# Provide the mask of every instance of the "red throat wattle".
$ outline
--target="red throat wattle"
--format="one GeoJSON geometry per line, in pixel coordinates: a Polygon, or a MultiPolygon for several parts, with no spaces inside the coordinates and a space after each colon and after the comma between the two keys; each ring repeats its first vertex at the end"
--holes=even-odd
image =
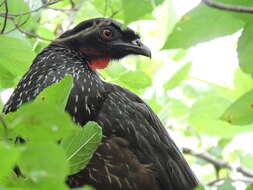
{"type": "Polygon", "coordinates": [[[89,61],[89,67],[93,70],[99,69],[103,69],[107,67],[109,63],[110,59],[111,58],[106,57],[105,58],[101,58],[93,59],[89,61]]]}

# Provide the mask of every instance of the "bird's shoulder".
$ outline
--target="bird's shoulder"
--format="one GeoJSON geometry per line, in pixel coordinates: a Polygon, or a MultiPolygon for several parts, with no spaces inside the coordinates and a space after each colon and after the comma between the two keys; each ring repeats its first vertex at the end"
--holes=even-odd
{"type": "Polygon", "coordinates": [[[165,128],[158,117],[153,111],[149,105],[146,102],[133,92],[128,89],[115,84],[106,84],[108,85],[107,89],[108,89],[107,97],[111,98],[110,99],[110,102],[115,102],[119,103],[115,106],[121,107],[119,106],[124,106],[124,110],[125,109],[130,112],[133,111],[135,115],[139,116],[140,117],[144,120],[145,120],[148,126],[144,126],[148,128],[150,127],[153,128],[158,135],[158,136],[164,140],[161,141],[166,141],[168,135],[166,130],[165,128]]]}
{"type": "Polygon", "coordinates": [[[156,169],[159,173],[159,183],[166,189],[173,189],[176,187],[188,190],[187,186],[193,187],[198,183],[178,148],[169,135],[166,129],[156,114],[152,110],[139,96],[127,89],[117,85],[111,84],[108,87],[109,93],[102,109],[100,121],[105,128],[114,128],[117,134],[132,143],[128,146],[136,155],[139,160],[143,163],[153,163],[156,169]],[[175,181],[173,188],[167,179],[175,181]],[[181,180],[185,178],[185,182],[181,180]]]}

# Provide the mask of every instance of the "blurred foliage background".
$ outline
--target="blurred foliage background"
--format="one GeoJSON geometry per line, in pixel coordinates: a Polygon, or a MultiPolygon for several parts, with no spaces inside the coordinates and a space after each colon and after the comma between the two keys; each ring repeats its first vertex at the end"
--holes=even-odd
{"type": "MultiPolygon", "coordinates": [[[[173,138],[184,153],[189,163],[203,185],[197,189],[229,190],[238,189],[253,189],[250,185],[253,181],[253,150],[252,146],[253,126],[253,80],[251,76],[253,72],[253,40],[252,36],[253,28],[252,20],[253,14],[238,13],[210,8],[198,0],[186,2],[181,0],[6,0],[0,0],[0,91],[1,95],[0,106],[1,111],[16,84],[31,64],[34,57],[55,38],[81,21],[95,17],[109,17],[119,20],[139,32],[143,40],[152,50],[153,55],[152,59],[140,57],[128,57],[119,62],[113,62],[107,69],[99,71],[106,81],[116,83],[132,90],[145,100],[159,116],[173,138]]],[[[68,188],[64,183],[66,176],[84,167],[101,139],[101,130],[95,123],[89,123],[85,130],[74,125],[69,117],[64,111],[64,106],[71,83],[71,77],[66,79],[44,91],[35,102],[24,106],[17,112],[0,116],[0,189],[22,190],[37,189],[48,189],[63,190],[68,188]],[[25,174],[26,178],[17,178],[12,170],[17,164],[25,174]],[[27,140],[27,144],[15,144],[15,136],[21,136],[27,140]],[[84,144],[85,148],[76,155],[71,154],[84,144]],[[64,139],[60,145],[55,142],[60,139],[64,139]],[[81,154],[84,160],[78,160],[81,154]]],[[[253,6],[252,0],[239,1],[235,0],[216,0],[214,1],[234,5],[253,6]]],[[[91,189],[91,187],[86,187],[82,189],[91,189]]]]}

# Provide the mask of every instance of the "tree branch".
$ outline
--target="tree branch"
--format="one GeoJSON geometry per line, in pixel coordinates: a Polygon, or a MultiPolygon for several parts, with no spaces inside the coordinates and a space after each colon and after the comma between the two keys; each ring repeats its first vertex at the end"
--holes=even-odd
{"type": "Polygon", "coordinates": [[[0,8],[5,2],[5,0],[2,0],[1,4],[0,2],[0,8]]]}
{"type": "MultiPolygon", "coordinates": [[[[220,185],[219,182],[222,182],[226,180],[228,178],[218,178],[220,179],[216,179],[205,184],[208,186],[215,186],[220,185]]],[[[253,184],[253,180],[252,178],[240,179],[231,179],[231,178],[229,179],[233,182],[239,182],[237,181],[245,183],[246,184],[253,184]]]]}
{"type": "Polygon", "coordinates": [[[38,35],[27,31],[23,30],[17,22],[15,18],[11,17],[13,18],[9,18],[13,23],[14,24],[16,28],[14,28],[20,31],[20,32],[28,36],[36,38],[47,41],[54,41],[51,39],[49,39],[38,35]]]}
{"type": "Polygon", "coordinates": [[[95,31],[98,27],[105,25],[109,25],[110,24],[110,20],[109,22],[107,21],[103,21],[105,22],[102,22],[98,24],[95,21],[91,27],[89,27],[83,31],[81,31],[73,35],[63,38],[59,38],[55,40],[54,41],[54,42],[59,43],[65,42],[71,40],[75,39],[79,37],[84,37],[95,31]]]}
{"type": "MultiPolygon", "coordinates": [[[[191,155],[206,161],[207,162],[212,164],[215,168],[219,168],[219,169],[223,168],[231,170],[234,168],[230,163],[223,160],[218,159],[215,157],[205,152],[197,152],[189,148],[184,147],[183,149],[183,153],[191,155]]],[[[236,171],[247,177],[249,177],[253,178],[253,172],[246,168],[242,166],[239,166],[235,168],[236,171]]]]}
{"type": "Polygon", "coordinates": [[[235,12],[248,13],[253,13],[253,7],[240,6],[232,5],[225,4],[223,3],[215,2],[212,0],[202,0],[202,2],[209,6],[210,7],[211,7],[223,10],[231,11],[235,12]]]}
{"type": "Polygon", "coordinates": [[[5,6],[5,10],[4,21],[3,26],[1,32],[1,34],[3,34],[5,30],[7,24],[8,16],[8,5],[7,0],[3,0],[5,1],[3,2],[5,6]]]}
{"type": "MultiPolygon", "coordinates": [[[[14,17],[27,15],[32,13],[37,12],[42,9],[47,8],[48,8],[48,6],[58,3],[60,0],[55,0],[53,1],[52,1],[42,5],[41,7],[37,8],[36,9],[21,13],[15,14],[11,14],[10,12],[9,16],[14,17]]],[[[0,16],[3,17],[4,17],[6,13],[0,13],[0,16]]]]}

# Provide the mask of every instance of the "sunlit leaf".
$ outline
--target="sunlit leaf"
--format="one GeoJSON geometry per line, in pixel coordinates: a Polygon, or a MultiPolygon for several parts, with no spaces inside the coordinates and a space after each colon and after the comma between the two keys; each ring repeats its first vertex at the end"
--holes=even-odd
{"type": "Polygon", "coordinates": [[[236,98],[238,98],[242,95],[251,90],[252,90],[253,84],[253,79],[251,75],[249,74],[245,74],[242,70],[238,68],[234,74],[234,90],[233,94],[234,94],[236,98]]]}
{"type": "Polygon", "coordinates": [[[237,189],[233,186],[232,181],[233,180],[227,179],[226,179],[223,184],[219,186],[217,190],[235,190],[237,189]]]}
{"type": "MultiPolygon", "coordinates": [[[[227,4],[227,5],[238,6],[253,7],[253,3],[252,0],[245,0],[241,1],[235,0],[213,0],[216,1],[227,4]]],[[[238,12],[231,11],[219,10],[222,12],[227,12],[229,14],[233,15],[233,17],[240,19],[245,22],[248,23],[246,22],[251,22],[253,18],[253,15],[251,14],[244,13],[242,12],[238,14],[238,12]]]]}
{"type": "Polygon", "coordinates": [[[15,38],[2,35],[0,37],[0,64],[4,69],[8,71],[13,75],[22,76],[31,64],[33,59],[35,56],[33,50],[32,52],[32,47],[27,40],[23,40],[16,38],[15,38]]]}
{"type": "Polygon", "coordinates": [[[253,170],[253,162],[252,164],[253,155],[249,154],[245,155],[240,158],[240,163],[244,165],[243,166],[247,167],[248,169],[253,170]]]}
{"type": "Polygon", "coordinates": [[[163,48],[165,49],[180,48],[188,48],[198,43],[210,40],[214,38],[232,34],[242,28],[244,24],[242,21],[225,12],[212,8],[206,6],[206,5],[201,4],[193,9],[181,18],[181,19],[176,25],[173,32],[169,36],[163,48]]]}
{"type": "Polygon", "coordinates": [[[206,135],[213,136],[227,138],[233,137],[234,136],[240,133],[243,133],[253,131],[253,125],[245,126],[242,127],[242,126],[231,125],[228,123],[227,122],[216,119],[212,119],[206,116],[198,115],[191,115],[188,120],[191,126],[192,127],[197,131],[201,133],[208,134],[206,135]]]}
{"type": "Polygon", "coordinates": [[[193,115],[197,115],[201,117],[206,117],[214,119],[218,119],[230,105],[231,103],[229,100],[218,96],[207,96],[200,99],[192,106],[191,111],[190,113],[193,115]]]}
{"type": "Polygon", "coordinates": [[[150,77],[142,71],[130,71],[128,72],[123,74],[119,76],[119,81],[126,85],[126,87],[134,88],[136,89],[145,88],[151,85],[152,83],[152,81],[150,77]]]}
{"type": "Polygon", "coordinates": [[[247,125],[253,123],[253,90],[250,91],[242,96],[237,100],[229,107],[228,108],[222,116],[221,118],[229,123],[237,125],[247,125]]]}
{"type": "Polygon", "coordinates": [[[122,0],[122,4],[124,16],[124,20],[125,24],[127,24],[131,22],[135,21],[143,17],[149,13],[151,13],[153,9],[152,2],[151,0],[137,0],[139,1],[133,0],[122,0]],[[138,7],[138,11],[134,11],[132,10],[136,10],[137,6],[138,7]]]}
{"type": "Polygon", "coordinates": [[[252,35],[253,29],[253,24],[249,24],[245,26],[242,34],[240,38],[239,39],[237,51],[238,53],[240,68],[246,73],[253,73],[253,65],[252,63],[253,59],[252,55],[253,47],[253,42],[251,37],[252,35]]]}
{"type": "Polygon", "coordinates": [[[164,86],[165,90],[169,90],[174,88],[178,86],[181,82],[187,78],[191,68],[192,63],[188,63],[186,64],[176,72],[175,73],[164,86]]]}

